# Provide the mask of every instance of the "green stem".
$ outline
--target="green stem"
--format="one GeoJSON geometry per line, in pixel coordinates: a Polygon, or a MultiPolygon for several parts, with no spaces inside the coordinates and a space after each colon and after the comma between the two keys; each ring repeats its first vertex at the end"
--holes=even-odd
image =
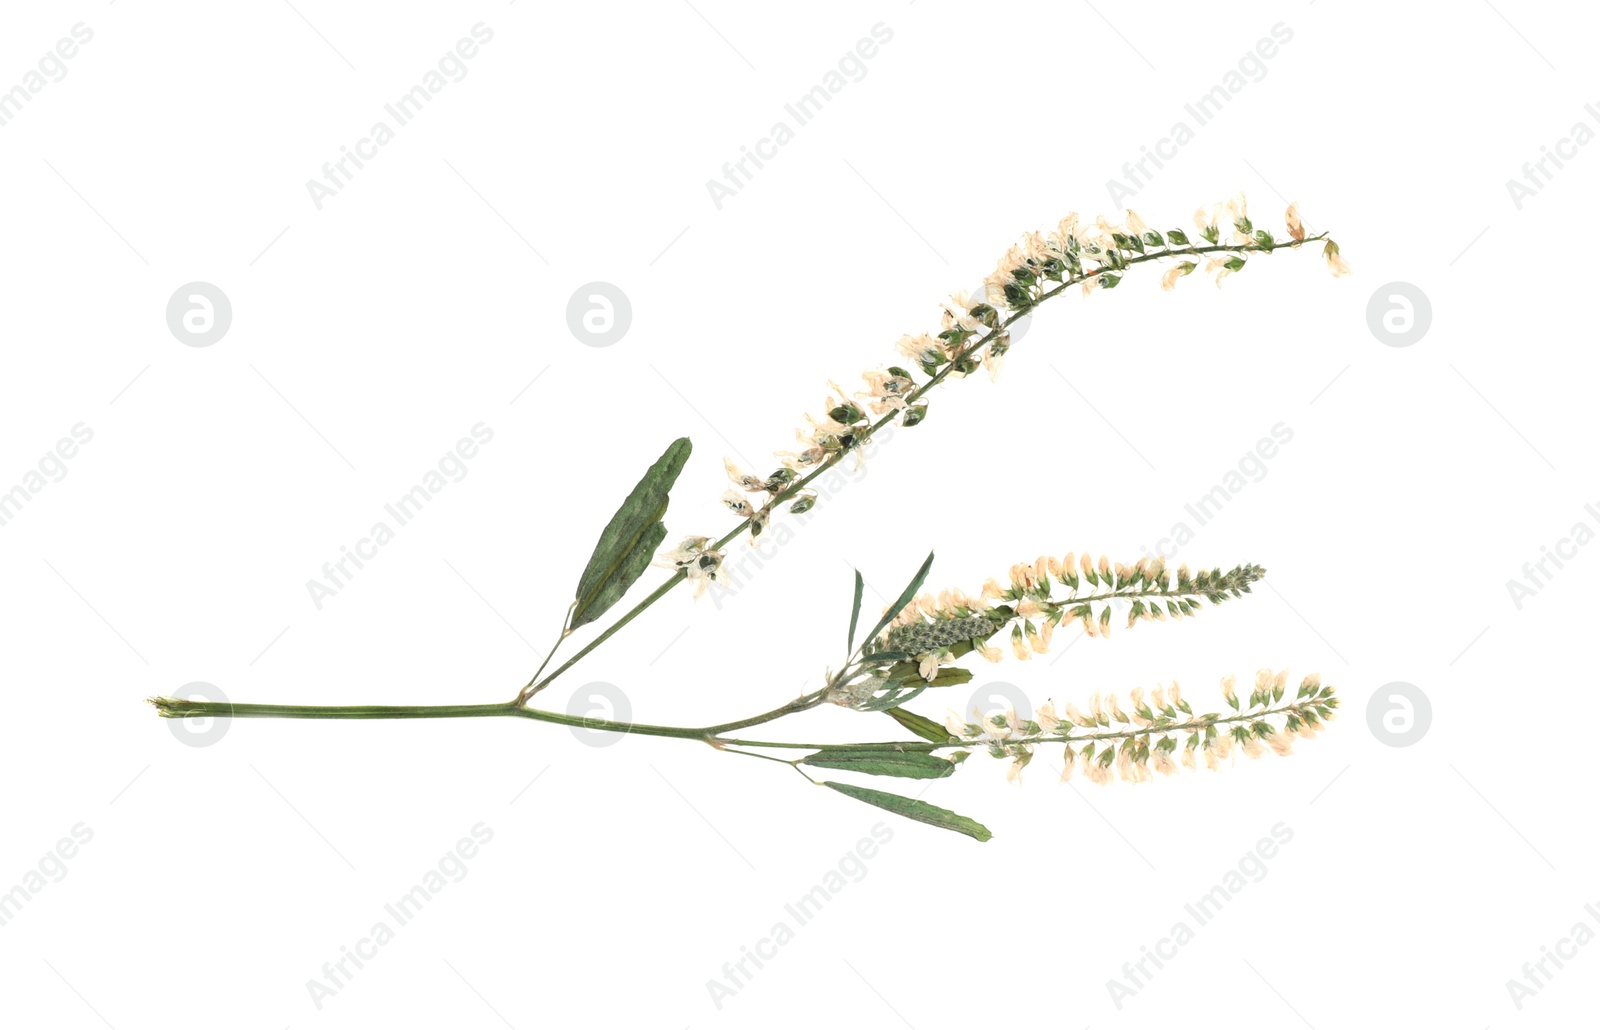
{"type": "MultiPolygon", "coordinates": [[[[508,703],[399,706],[376,705],[342,706],[253,704],[151,698],[160,715],[170,718],[205,717],[349,719],[512,717],[619,733],[699,740],[716,745],[812,749],[836,745],[743,741],[720,737],[722,733],[765,723],[815,707],[825,700],[828,688],[804,695],[779,708],[741,720],[702,728],[678,727],[618,722],[528,708],[524,703],[687,578],[681,569],[547,676],[539,677],[559,647],[560,639],[516,699],[508,703]]],[[[1242,253],[1266,250],[1258,244],[1216,245],[1163,250],[1126,259],[1118,269],[1102,268],[1066,280],[1038,296],[956,354],[922,386],[905,397],[908,404],[918,400],[947,377],[961,360],[971,358],[1043,301],[1097,276],[1161,258],[1218,253],[1242,253]]],[[[849,446],[829,455],[818,467],[771,497],[768,509],[786,501],[895,419],[899,412],[890,412],[869,425],[849,446]]],[[[960,742],[937,744],[922,740],[849,745],[857,748],[929,751],[966,745],[960,742]]],[[[1025,742],[1079,741],[1132,735],[1128,732],[1072,737],[1034,738],[1025,742]]],[[[743,520],[713,546],[719,549],[752,526],[752,519],[743,520]]],[[[1236,721],[1250,716],[1237,716],[1163,728],[1168,730],[1236,721]]],[[[1290,250],[1325,237],[1320,235],[1277,245],[1290,250]]],[[[1069,603],[1080,603],[1098,598],[1081,598],[1069,603]]],[[[565,619],[561,640],[567,635],[565,619]]],[[[1124,596],[1115,591],[1105,596],[1124,596]]]]}
{"type": "Polygon", "coordinates": [[[515,701],[519,704],[523,703],[540,689],[536,684],[541,674],[555,655],[561,644],[569,633],[568,626],[571,616],[577,605],[576,599],[569,607],[563,621],[560,634],[528,682],[519,693],[515,701]]]}
{"type": "Polygon", "coordinates": [[[519,704],[545,688],[549,683],[608,639],[681,582],[687,578],[687,573],[681,570],[674,573],[653,592],[541,681],[524,688],[518,699],[519,704]]]}
{"type": "MultiPolygon", "coordinates": [[[[721,749],[793,764],[784,760],[732,749],[747,748],[811,750],[844,748],[869,751],[924,752],[976,746],[978,742],[952,739],[941,744],[924,740],[853,743],[806,743],[787,741],[764,741],[722,737],[720,733],[733,726],[693,728],[622,722],[526,708],[514,702],[465,705],[375,706],[338,706],[249,704],[162,698],[150,699],[162,716],[170,718],[210,717],[255,718],[358,719],[512,717],[601,731],[700,741],[721,749]]],[[[1144,727],[1131,726],[1102,732],[1010,737],[1006,743],[1035,745],[1053,743],[1079,744],[1155,734],[1191,732],[1215,725],[1257,721],[1267,716],[1282,714],[1318,704],[1314,699],[1297,699],[1294,703],[1226,716],[1210,714],[1179,723],[1144,727]]],[[[788,711],[781,709],[741,725],[773,719],[788,711]]]]}
{"type": "Polygon", "coordinates": [[[621,733],[707,741],[711,736],[705,729],[622,722],[528,708],[514,702],[455,705],[375,705],[347,706],[255,704],[187,700],[161,697],[149,699],[162,716],[170,718],[210,717],[256,718],[357,719],[470,718],[497,717],[521,718],[575,727],[621,733]]]}

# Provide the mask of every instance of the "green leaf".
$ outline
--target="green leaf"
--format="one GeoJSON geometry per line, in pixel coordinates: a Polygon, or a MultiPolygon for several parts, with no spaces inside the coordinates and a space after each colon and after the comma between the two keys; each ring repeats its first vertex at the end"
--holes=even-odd
{"type": "Polygon", "coordinates": [[[859,570],[855,570],[854,583],[854,594],[849,626],[849,634],[847,644],[848,654],[854,654],[855,648],[854,642],[863,598],[864,580],[859,570]]]}
{"type": "Polygon", "coordinates": [[[828,748],[801,759],[803,764],[815,767],[872,775],[891,776],[919,779],[945,778],[951,775],[956,767],[951,762],[931,754],[918,751],[906,752],[887,750],[854,750],[846,748],[828,748]]]}
{"type": "Polygon", "coordinates": [[[992,835],[987,828],[971,819],[922,801],[868,788],[825,780],[823,785],[852,798],[919,822],[965,834],[981,842],[991,839],[992,835]]]}
{"type": "Polygon", "coordinates": [[[875,640],[879,634],[916,596],[927,576],[934,559],[934,555],[931,551],[920,569],[893,605],[884,613],[882,617],[866,636],[867,641],[875,640]]]}
{"type": "Polygon", "coordinates": [[[667,508],[670,490],[693,448],[686,436],[674,441],[644,475],[607,524],[580,579],[569,629],[575,629],[596,620],[615,604],[647,568],[666,535],[666,530],[661,520],[667,508]]]}
{"type": "Polygon", "coordinates": [[[904,728],[921,738],[936,743],[944,744],[950,740],[949,732],[945,727],[925,717],[901,707],[888,709],[888,714],[904,728]]]}

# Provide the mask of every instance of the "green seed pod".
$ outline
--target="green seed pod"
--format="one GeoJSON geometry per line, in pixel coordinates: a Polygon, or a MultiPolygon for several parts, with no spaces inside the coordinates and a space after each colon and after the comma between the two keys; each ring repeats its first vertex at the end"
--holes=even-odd
{"type": "Polygon", "coordinates": [[[902,626],[889,631],[880,649],[915,655],[924,654],[968,640],[987,637],[1000,628],[1003,622],[991,614],[961,618],[923,621],[902,626]]]}

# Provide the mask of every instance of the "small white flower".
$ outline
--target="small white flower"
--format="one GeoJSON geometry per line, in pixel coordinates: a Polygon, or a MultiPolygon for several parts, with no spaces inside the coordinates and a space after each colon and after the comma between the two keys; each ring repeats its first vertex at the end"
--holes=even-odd
{"type": "Polygon", "coordinates": [[[1336,277],[1345,277],[1353,274],[1353,269],[1340,255],[1338,246],[1330,240],[1324,248],[1324,256],[1329,266],[1331,273],[1336,277]]]}
{"type": "Polygon", "coordinates": [[[936,677],[939,666],[954,663],[954,657],[947,652],[930,652],[916,657],[919,664],[919,673],[924,680],[931,681],[936,677]]]}
{"type": "Polygon", "coordinates": [[[653,565],[682,570],[695,586],[694,595],[697,599],[702,596],[712,583],[721,583],[731,574],[724,571],[724,552],[708,549],[710,541],[704,536],[687,537],[676,549],[660,553],[653,565]]]}
{"type": "Polygon", "coordinates": [[[1025,757],[1019,756],[1013,760],[1012,764],[1008,768],[1006,774],[1007,782],[1013,784],[1020,785],[1022,776],[1022,772],[1027,762],[1025,757]]]}
{"type": "Polygon", "coordinates": [[[820,446],[811,446],[800,452],[779,452],[775,455],[784,466],[797,471],[806,471],[821,463],[828,453],[820,446]]]}
{"type": "Polygon", "coordinates": [[[896,346],[899,353],[921,364],[937,364],[948,360],[948,354],[943,342],[928,334],[903,336],[896,346]]]}
{"type": "Polygon", "coordinates": [[[982,322],[970,314],[971,309],[979,304],[964,291],[957,291],[942,305],[943,313],[942,328],[949,329],[958,326],[963,330],[976,331],[982,327],[982,322]]]}
{"type": "Polygon", "coordinates": [[[1286,224],[1291,238],[1298,241],[1303,241],[1306,236],[1306,230],[1299,213],[1297,203],[1291,203],[1286,212],[1286,224]]]}
{"type": "Polygon", "coordinates": [[[765,490],[765,481],[756,476],[744,472],[729,459],[725,457],[724,466],[728,476],[735,486],[746,492],[757,492],[765,490]]]}
{"type": "Polygon", "coordinates": [[[691,565],[705,550],[710,538],[702,536],[691,536],[685,538],[676,548],[658,553],[652,565],[656,567],[676,569],[691,565]]]}
{"type": "Polygon", "coordinates": [[[1015,730],[1018,718],[1014,708],[1007,707],[1004,711],[983,716],[980,724],[992,739],[1001,740],[1011,737],[1015,730]]]}

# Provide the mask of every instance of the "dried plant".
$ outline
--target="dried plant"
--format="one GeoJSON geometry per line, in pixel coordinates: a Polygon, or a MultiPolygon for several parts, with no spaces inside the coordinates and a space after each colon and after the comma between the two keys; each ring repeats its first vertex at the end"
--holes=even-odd
{"type": "Polygon", "coordinates": [[[856,572],[845,659],[820,688],[767,712],[712,726],[684,727],[619,722],[538,709],[529,702],[566,671],[681,584],[694,583],[696,596],[727,577],[724,548],[740,536],[759,537],[778,514],[806,512],[818,502],[808,485],[891,424],[911,428],[927,419],[932,388],[983,369],[997,377],[1017,319],[1070,288],[1112,289],[1138,264],[1169,262],[1160,282],[1165,290],[1202,268],[1218,282],[1246,268],[1253,257],[1318,242],[1334,276],[1350,271],[1327,234],[1308,235],[1295,207],[1288,208],[1286,239],[1254,226],[1241,197],[1194,213],[1198,241],[1183,230],[1153,231],[1131,211],[1121,225],[1085,225],[1071,214],[1050,234],[1030,233],[1006,253],[978,296],[956,294],[943,303],[940,332],[903,337],[896,348],[910,368],[891,365],[864,372],[864,389],[850,392],[835,384],[821,416],[807,416],[797,450],[778,453],[779,467],[763,477],[726,464],[733,486],[722,500],[741,521],[719,539],[693,535],[663,552],[668,494],[691,453],[690,440],[676,439],[647,471],[608,523],[578,583],[555,647],[513,700],[488,704],[405,706],[312,706],[150,699],[164,717],[418,718],[506,716],[617,732],[700,741],[726,753],[785,763],[813,783],[912,819],[987,841],[990,831],[973,820],[923,801],[845,782],[813,779],[806,769],[917,779],[946,778],[975,751],[1009,761],[1008,778],[1017,780],[1040,746],[1062,747],[1063,780],[1077,773],[1096,783],[1141,782],[1200,764],[1215,770],[1234,755],[1289,754],[1295,737],[1313,737],[1335,714],[1339,698],[1314,675],[1303,678],[1289,701],[1287,673],[1261,670],[1248,697],[1240,699],[1231,676],[1221,681],[1227,712],[1197,714],[1176,683],[1144,691],[1091,696],[1085,709],[1046,703],[1027,721],[1012,713],[952,714],[942,724],[904,707],[926,691],[969,682],[974,674],[957,664],[974,653],[989,661],[1003,661],[1002,637],[1018,660],[1047,651],[1057,628],[1074,623],[1093,638],[1111,633],[1114,609],[1126,611],[1126,624],[1183,619],[1248,592],[1265,571],[1255,565],[1195,572],[1145,558],[1126,564],[1070,554],[1012,566],[1006,582],[990,579],[975,595],[956,590],[922,593],[933,559],[931,553],[898,598],[864,634],[859,632],[864,581],[856,572]],[[736,734],[827,704],[886,714],[915,739],[857,743],[804,743],[749,739],[736,734]],[[659,586],[550,672],[546,671],[565,639],[606,615],[653,564],[672,570],[659,586]]]}

